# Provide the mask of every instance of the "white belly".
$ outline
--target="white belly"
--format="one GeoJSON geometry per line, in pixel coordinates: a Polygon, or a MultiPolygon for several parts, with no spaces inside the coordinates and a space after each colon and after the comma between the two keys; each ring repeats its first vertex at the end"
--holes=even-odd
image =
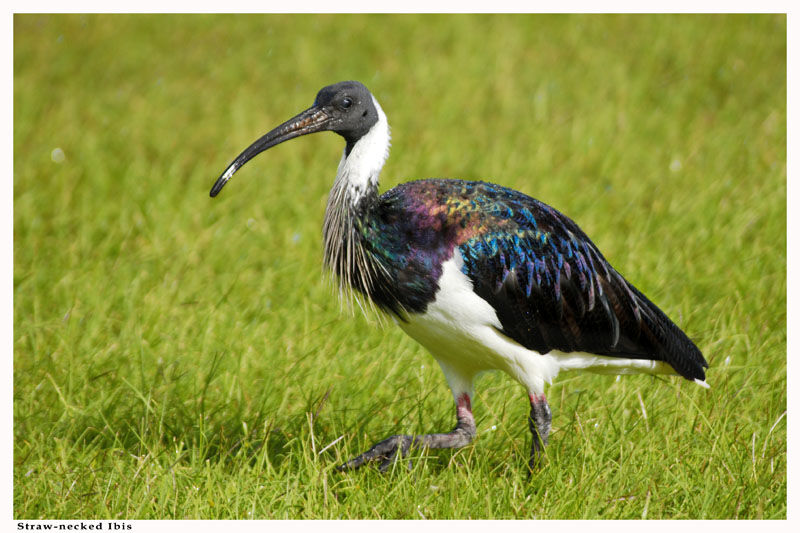
{"type": "Polygon", "coordinates": [[[545,382],[550,383],[561,370],[585,369],[603,373],[675,373],[671,366],[659,361],[620,358],[581,353],[565,353],[554,351],[544,355],[526,348],[499,332],[502,327],[492,306],[473,292],[472,283],[460,269],[464,262],[457,248],[452,259],[443,264],[443,269],[435,299],[423,314],[410,315],[407,322],[398,321],[398,325],[409,335],[430,351],[440,364],[455,396],[465,392],[472,396],[472,381],[477,373],[488,370],[502,370],[516,379],[532,393],[542,394],[545,382]]]}

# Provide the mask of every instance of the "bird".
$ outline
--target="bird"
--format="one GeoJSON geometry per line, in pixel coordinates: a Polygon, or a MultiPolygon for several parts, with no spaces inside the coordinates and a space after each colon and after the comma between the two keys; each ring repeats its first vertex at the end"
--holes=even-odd
{"type": "Polygon", "coordinates": [[[312,106],[258,138],[227,166],[209,192],[214,198],[241,167],[260,153],[280,143],[315,132],[332,131],[344,138],[345,145],[325,210],[322,232],[325,267],[333,273],[341,292],[365,301],[390,317],[436,359],[451,390],[455,404],[456,426],[449,432],[388,437],[337,468],[349,471],[375,462],[382,472],[415,449],[461,448],[478,435],[472,408],[475,376],[494,369],[505,372],[526,388],[530,409],[527,420],[532,439],[528,464],[531,473],[543,464],[553,418],[544,389],[562,371],[584,370],[615,375],[635,373],[677,375],[706,388],[707,362],[698,347],[668,316],[615,270],[577,224],[556,209],[521,192],[489,182],[439,178],[408,181],[379,195],[379,176],[390,151],[390,130],[384,111],[367,87],[358,81],[343,81],[319,89],[312,106]]]}

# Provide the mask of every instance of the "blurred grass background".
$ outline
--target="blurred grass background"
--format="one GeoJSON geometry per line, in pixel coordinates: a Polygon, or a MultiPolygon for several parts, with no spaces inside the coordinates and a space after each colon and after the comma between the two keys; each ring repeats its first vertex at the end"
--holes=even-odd
{"type": "Polygon", "coordinates": [[[677,16],[421,16],[15,15],[14,28],[14,517],[30,518],[786,518],[786,16],[677,16]],[[284,144],[245,167],[213,202],[207,192],[229,161],[260,134],[312,103],[318,88],[344,79],[359,79],[376,94],[393,128],[393,151],[383,173],[382,189],[423,176],[483,179],[509,185],[558,208],[578,222],[617,269],[661,306],[698,344],[709,360],[710,392],[674,378],[562,375],[548,392],[554,415],[547,467],[527,478],[527,403],[521,387],[499,373],[480,378],[474,404],[480,438],[463,450],[425,453],[410,471],[335,473],[336,464],[392,433],[449,430],[454,421],[451,395],[434,360],[393,325],[346,314],[321,274],[320,222],[343,142],[329,133],[284,144]]]}

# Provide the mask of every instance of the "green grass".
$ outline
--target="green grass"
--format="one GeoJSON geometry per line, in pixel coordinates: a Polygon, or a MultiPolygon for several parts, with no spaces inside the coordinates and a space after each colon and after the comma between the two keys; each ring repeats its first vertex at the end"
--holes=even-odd
{"type": "Polygon", "coordinates": [[[786,518],[786,17],[772,16],[67,16],[17,15],[14,26],[14,518],[786,518]],[[525,390],[503,374],[484,375],[477,384],[478,440],[460,451],[433,451],[383,476],[373,468],[339,475],[334,466],[391,433],[448,430],[454,422],[451,395],[434,360],[393,324],[343,312],[321,272],[321,220],[343,142],[330,133],[284,144],[251,162],[213,202],[207,192],[225,165],[258,135],[310,104],[321,85],[359,78],[377,95],[393,127],[393,153],[383,173],[383,189],[412,178],[441,176],[492,180],[524,191],[573,217],[621,272],[663,308],[698,344],[710,362],[708,391],[676,378],[563,375],[547,390],[554,416],[546,467],[529,478],[526,465],[529,442],[525,390]]]}

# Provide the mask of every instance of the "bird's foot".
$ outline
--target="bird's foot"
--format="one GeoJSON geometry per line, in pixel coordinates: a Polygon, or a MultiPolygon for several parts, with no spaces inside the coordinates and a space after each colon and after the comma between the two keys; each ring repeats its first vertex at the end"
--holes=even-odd
{"type": "MultiPolygon", "coordinates": [[[[381,472],[385,472],[396,460],[404,458],[412,447],[437,449],[448,448],[459,448],[468,444],[476,435],[475,421],[471,411],[470,396],[466,393],[462,393],[457,399],[456,405],[457,425],[453,430],[447,433],[438,433],[413,436],[409,435],[394,435],[376,444],[367,451],[339,466],[338,471],[354,470],[370,462],[377,462],[381,472]]],[[[409,469],[411,464],[409,460],[409,469]]]]}
{"type": "Polygon", "coordinates": [[[529,472],[532,473],[538,470],[543,467],[546,458],[545,453],[543,447],[537,449],[532,447],[532,448],[529,460],[529,472]]]}
{"type": "Polygon", "coordinates": [[[398,457],[401,459],[406,456],[411,447],[415,444],[415,438],[409,435],[394,435],[376,444],[367,451],[337,467],[339,471],[355,470],[367,463],[374,462],[378,462],[378,467],[381,472],[385,472],[398,457]]]}
{"type": "Polygon", "coordinates": [[[529,418],[529,426],[532,436],[531,450],[529,462],[530,473],[542,467],[545,457],[545,446],[547,445],[551,426],[552,415],[549,405],[544,394],[529,393],[529,397],[531,406],[531,410],[529,418]]]}

